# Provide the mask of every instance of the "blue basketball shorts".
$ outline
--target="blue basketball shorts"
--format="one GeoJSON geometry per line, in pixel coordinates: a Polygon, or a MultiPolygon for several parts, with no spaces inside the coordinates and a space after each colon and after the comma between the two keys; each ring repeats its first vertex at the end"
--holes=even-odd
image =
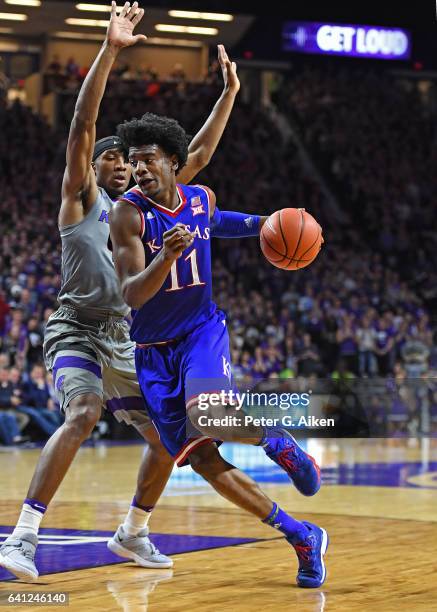
{"type": "Polygon", "coordinates": [[[229,340],[224,314],[218,310],[207,320],[181,339],[160,344],[142,345],[136,349],[135,360],[138,379],[141,390],[149,408],[149,413],[158,432],[162,443],[175,460],[179,467],[187,464],[189,454],[200,445],[214,442],[213,438],[203,435],[193,427],[187,415],[187,407],[197,402],[198,398],[204,394],[227,392],[234,388],[231,370],[229,340]]]}

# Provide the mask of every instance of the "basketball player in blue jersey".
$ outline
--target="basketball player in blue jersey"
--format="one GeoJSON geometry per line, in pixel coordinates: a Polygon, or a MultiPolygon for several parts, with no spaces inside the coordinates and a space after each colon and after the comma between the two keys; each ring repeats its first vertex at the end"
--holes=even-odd
{"type": "MultiPolygon", "coordinates": [[[[82,442],[87,439],[100,417],[102,403],[121,421],[134,425],[148,443],[139,472],[136,493],[125,520],[108,544],[111,550],[146,567],[165,568],[172,566],[172,560],[160,553],[149,540],[147,523],[175,463],[162,445],[147,413],[136,376],[134,360],[134,344],[129,338],[129,330],[124,318],[129,309],[123,300],[107,243],[109,236],[108,215],[114,200],[126,191],[131,175],[119,137],[110,136],[95,143],[95,125],[109,72],[120,49],[133,44],[144,37],[133,35],[133,29],[142,17],[143,11],[136,12],[137,2],[131,7],[127,2],[118,16],[113,2],[111,19],[105,42],[82,86],[78,98],[67,145],[67,165],[64,177],[59,224],[62,242],[62,285],[59,296],[60,306],[47,325],[44,348],[47,367],[52,370],[61,407],[65,412],[65,424],[50,438],[42,452],[17,524],[13,532],[0,549],[0,564],[22,579],[36,580],[38,573],[34,560],[39,526],[46,508],[62,481],[82,442]]],[[[207,164],[221,137],[239,87],[235,64],[231,64],[223,48],[219,46],[219,58],[225,82],[224,91],[204,126],[191,142],[183,178],[187,182],[207,164]]]]}
{"type": "Polygon", "coordinates": [[[199,426],[199,415],[214,415],[200,410],[200,397],[221,391],[228,392],[233,388],[228,335],[224,316],[212,301],[210,237],[257,236],[265,217],[218,210],[214,193],[202,185],[189,186],[175,182],[187,159],[187,136],[176,120],[147,113],[141,118],[119,125],[116,132],[129,153],[129,160],[137,186],[128,191],[113,207],[110,214],[110,226],[115,266],[119,276],[124,300],[134,309],[130,336],[136,343],[136,369],[141,389],[149,404],[151,416],[163,443],[180,467],[188,463],[224,497],[284,533],[300,559],[297,582],[300,587],[320,587],[326,575],[323,557],[328,545],[326,530],[307,522],[299,522],[282,510],[264,494],[250,478],[221,458],[215,440],[230,440],[262,446],[269,457],[285,470],[298,490],[305,495],[314,495],[320,487],[320,473],[315,461],[300,448],[292,436],[285,430],[246,428],[247,438],[241,438],[235,431],[199,426]]]}

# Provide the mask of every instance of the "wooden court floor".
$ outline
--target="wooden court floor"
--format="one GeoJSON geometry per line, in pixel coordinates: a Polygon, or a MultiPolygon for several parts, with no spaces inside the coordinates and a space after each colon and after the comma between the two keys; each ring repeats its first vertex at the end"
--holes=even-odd
{"type": "MultiPolygon", "coordinates": [[[[167,547],[182,538],[184,546],[198,540],[204,542],[227,541],[213,548],[172,554],[175,564],[172,570],[150,570],[139,568],[130,562],[66,571],[65,560],[80,556],[81,564],[87,564],[87,551],[106,548],[103,536],[98,543],[91,541],[93,535],[114,530],[123,519],[135,487],[136,472],[142,453],[141,445],[83,448],[48,511],[42,525],[47,530],[74,530],[80,534],[91,534],[84,549],[78,538],[72,545],[52,546],[52,570],[33,585],[6,580],[0,582],[0,591],[68,591],[70,599],[69,610],[121,610],[128,612],[194,609],[207,612],[229,609],[240,611],[366,612],[437,611],[437,441],[354,440],[328,441],[310,441],[309,450],[323,466],[324,485],[315,498],[301,497],[264,458],[260,449],[229,445],[229,460],[255,477],[269,495],[297,518],[309,520],[326,528],[331,540],[326,559],[328,577],[324,586],[317,590],[298,589],[295,584],[297,562],[293,551],[279,534],[219,497],[187,468],[175,472],[151,520],[151,532],[160,534],[167,547]]],[[[2,494],[0,517],[2,537],[15,523],[39,450],[14,450],[0,453],[0,483],[2,494]]],[[[28,610],[29,606],[12,606],[16,610],[28,610]]],[[[38,554],[44,555],[45,544],[41,543],[38,554]]]]}

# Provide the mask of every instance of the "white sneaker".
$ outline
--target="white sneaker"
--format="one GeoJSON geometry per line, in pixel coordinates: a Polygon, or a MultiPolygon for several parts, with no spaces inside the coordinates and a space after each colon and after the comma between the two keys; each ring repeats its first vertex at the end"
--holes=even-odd
{"type": "Polygon", "coordinates": [[[11,536],[4,542],[0,548],[0,565],[12,573],[17,577],[24,580],[35,582],[38,578],[39,574],[34,562],[35,553],[38,542],[38,538],[36,534],[29,532],[19,537],[15,537],[11,536]]]}
{"type": "Polygon", "coordinates": [[[148,568],[169,568],[173,566],[173,561],[165,555],[161,554],[148,537],[149,531],[148,526],[134,536],[130,536],[126,534],[121,524],[112,538],[108,541],[107,545],[110,551],[122,557],[131,559],[141,566],[148,568]]]}

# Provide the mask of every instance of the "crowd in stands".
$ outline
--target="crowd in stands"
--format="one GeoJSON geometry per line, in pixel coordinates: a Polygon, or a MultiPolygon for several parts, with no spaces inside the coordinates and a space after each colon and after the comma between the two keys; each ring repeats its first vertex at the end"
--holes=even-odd
{"type": "Polygon", "coordinates": [[[56,299],[60,281],[60,256],[55,214],[59,203],[59,178],[52,164],[56,157],[58,142],[56,134],[52,133],[44,121],[18,102],[0,112],[0,213],[0,370],[0,442],[24,442],[29,436],[21,434],[25,430],[34,439],[48,437],[60,423],[61,416],[56,404],[51,377],[42,366],[42,342],[45,323],[56,306],[56,299]]]}
{"type": "MultiPolygon", "coordinates": [[[[182,63],[176,63],[168,75],[160,75],[156,67],[143,63],[134,66],[119,60],[114,66],[109,77],[109,87],[108,91],[116,89],[123,93],[123,83],[136,81],[136,87],[142,86],[144,92],[158,90],[161,82],[184,84],[188,79],[182,63]]],[[[71,56],[64,64],[56,53],[47,65],[44,72],[44,89],[45,93],[52,91],[65,91],[74,92],[79,89],[89,70],[89,66],[82,66],[71,56]]],[[[219,66],[213,61],[206,77],[206,80],[215,78],[219,66]]]]}
{"type": "MultiPolygon", "coordinates": [[[[238,102],[213,161],[194,181],[208,185],[215,191],[220,208],[267,214],[284,207],[304,207],[322,224],[326,244],[315,262],[300,272],[284,272],[273,267],[262,258],[257,239],[213,240],[214,297],[228,317],[235,376],[250,379],[312,377],[348,380],[379,375],[401,379],[428,376],[437,368],[433,311],[436,302],[437,270],[431,208],[437,194],[437,184],[432,167],[437,162],[426,104],[415,91],[408,92],[384,75],[309,67],[292,73],[278,96],[279,107],[295,121],[307,146],[334,191],[347,218],[341,225],[325,200],[317,180],[304,172],[293,145],[283,140],[281,132],[269,116],[255,105],[238,102]]],[[[62,95],[56,131],[49,128],[42,119],[17,102],[0,113],[0,225],[0,441],[7,443],[23,440],[23,431],[46,436],[60,423],[51,379],[42,366],[42,340],[46,321],[57,306],[56,298],[60,283],[60,244],[56,223],[68,128],[74,106],[75,95],[62,95]],[[3,432],[14,417],[16,427],[3,432]]],[[[190,134],[196,134],[222,90],[214,69],[203,84],[160,82],[158,90],[145,91],[142,86],[125,96],[110,86],[101,106],[97,138],[113,133],[118,122],[149,111],[177,118],[190,134]]]]}
{"type": "MultiPolygon", "coordinates": [[[[167,86],[175,85],[182,92],[190,82],[182,63],[176,62],[168,74],[160,74],[155,66],[144,63],[132,65],[123,61],[117,61],[110,73],[107,86],[107,95],[127,95],[136,92],[142,96],[151,97],[175,89],[167,86]]],[[[89,66],[82,66],[71,56],[64,64],[56,53],[47,65],[44,71],[44,93],[55,92],[61,92],[70,93],[78,91],[89,70],[89,66]]],[[[220,65],[217,59],[212,59],[205,74],[195,81],[210,85],[222,86],[222,74],[220,65]]]]}
{"type": "MultiPolygon", "coordinates": [[[[298,66],[285,84],[279,98],[279,107],[295,122],[308,149],[342,204],[342,209],[348,216],[347,229],[358,228],[346,241],[363,256],[367,250],[367,257],[359,260],[371,282],[367,287],[354,273],[355,288],[351,291],[354,301],[369,297],[369,286],[378,287],[381,299],[375,314],[364,308],[353,311],[351,323],[355,333],[358,373],[370,372],[385,374],[393,369],[394,363],[401,357],[413,376],[422,373],[429,367],[433,370],[437,367],[437,360],[434,346],[437,305],[437,233],[433,230],[437,189],[436,165],[437,161],[436,124],[428,89],[413,81],[408,82],[386,71],[358,67],[345,67],[329,61],[321,65],[317,63],[298,66]],[[387,357],[381,362],[380,348],[388,350],[387,357]],[[380,271],[373,263],[372,254],[377,254],[380,271]],[[390,339],[381,341],[381,332],[384,328],[390,339]],[[417,369],[410,363],[415,360],[420,362],[417,369]]],[[[346,267],[341,263],[341,275],[346,267]]]]}

